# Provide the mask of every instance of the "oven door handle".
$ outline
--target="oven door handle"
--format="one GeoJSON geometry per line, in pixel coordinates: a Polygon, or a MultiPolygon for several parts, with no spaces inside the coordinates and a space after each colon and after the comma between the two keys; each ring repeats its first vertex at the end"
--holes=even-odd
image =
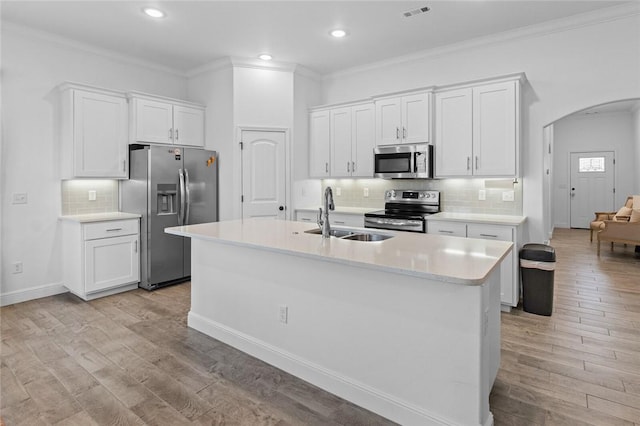
{"type": "Polygon", "coordinates": [[[367,217],[366,220],[367,222],[382,225],[389,224],[397,226],[410,226],[421,225],[423,221],[417,220],[411,220],[393,219],[377,218],[373,218],[367,217]]]}

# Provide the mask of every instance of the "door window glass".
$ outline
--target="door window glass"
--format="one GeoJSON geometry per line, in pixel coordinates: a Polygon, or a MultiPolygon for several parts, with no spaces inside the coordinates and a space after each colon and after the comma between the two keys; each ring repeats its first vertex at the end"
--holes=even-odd
{"type": "Polygon", "coordinates": [[[579,173],[600,172],[605,172],[605,157],[591,157],[589,158],[579,158],[579,173]]]}

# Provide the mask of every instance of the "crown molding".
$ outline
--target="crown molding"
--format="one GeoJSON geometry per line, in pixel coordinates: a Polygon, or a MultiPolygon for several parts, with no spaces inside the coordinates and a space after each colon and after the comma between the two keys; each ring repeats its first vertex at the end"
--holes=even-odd
{"type": "Polygon", "coordinates": [[[278,71],[289,72],[295,72],[297,65],[293,63],[265,61],[255,58],[235,57],[230,57],[231,62],[234,67],[243,68],[250,68],[257,69],[278,71]]]}
{"type": "Polygon", "coordinates": [[[632,2],[627,4],[600,9],[572,16],[503,32],[431,49],[392,58],[323,75],[322,80],[328,80],[340,77],[344,77],[355,74],[418,60],[434,58],[485,46],[516,40],[542,36],[555,33],[567,31],[587,26],[599,24],[640,15],[640,2],[632,2]]]}
{"type": "Polygon", "coordinates": [[[187,71],[186,76],[187,78],[191,78],[207,72],[214,72],[223,69],[228,68],[232,68],[233,66],[232,62],[230,57],[226,57],[217,59],[187,71]]]}
{"type": "Polygon", "coordinates": [[[142,67],[157,71],[175,75],[179,77],[188,77],[184,71],[169,67],[164,66],[153,62],[143,60],[116,52],[112,50],[101,48],[91,44],[77,41],[58,35],[11,22],[2,21],[2,31],[8,30],[10,32],[24,37],[47,42],[64,47],[107,58],[119,62],[142,67]]]}

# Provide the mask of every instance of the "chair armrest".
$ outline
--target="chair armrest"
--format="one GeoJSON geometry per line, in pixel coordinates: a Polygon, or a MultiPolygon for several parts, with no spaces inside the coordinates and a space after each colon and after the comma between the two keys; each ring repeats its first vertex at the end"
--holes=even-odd
{"type": "Polygon", "coordinates": [[[613,219],[617,212],[595,212],[595,217],[594,221],[598,221],[611,220],[613,219]]]}
{"type": "Polygon", "coordinates": [[[616,215],[615,218],[616,221],[625,222],[629,222],[630,220],[630,216],[626,215],[616,215]]]}

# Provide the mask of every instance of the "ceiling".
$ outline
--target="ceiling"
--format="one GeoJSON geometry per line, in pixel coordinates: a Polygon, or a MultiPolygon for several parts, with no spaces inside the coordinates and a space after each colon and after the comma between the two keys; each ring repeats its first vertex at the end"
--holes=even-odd
{"type": "Polygon", "coordinates": [[[253,58],[266,51],[278,62],[299,64],[322,75],[453,44],[630,2],[606,0],[558,1],[427,0],[423,1],[119,1],[20,1],[2,0],[0,4],[2,21],[30,27],[76,41],[163,66],[183,74],[225,57],[253,58]],[[142,14],[141,9],[152,4],[166,12],[166,18],[155,20],[142,14]],[[426,13],[405,19],[403,12],[423,6],[432,8],[426,13]],[[328,33],[336,27],[345,28],[349,35],[342,39],[333,39],[328,33]]]}

